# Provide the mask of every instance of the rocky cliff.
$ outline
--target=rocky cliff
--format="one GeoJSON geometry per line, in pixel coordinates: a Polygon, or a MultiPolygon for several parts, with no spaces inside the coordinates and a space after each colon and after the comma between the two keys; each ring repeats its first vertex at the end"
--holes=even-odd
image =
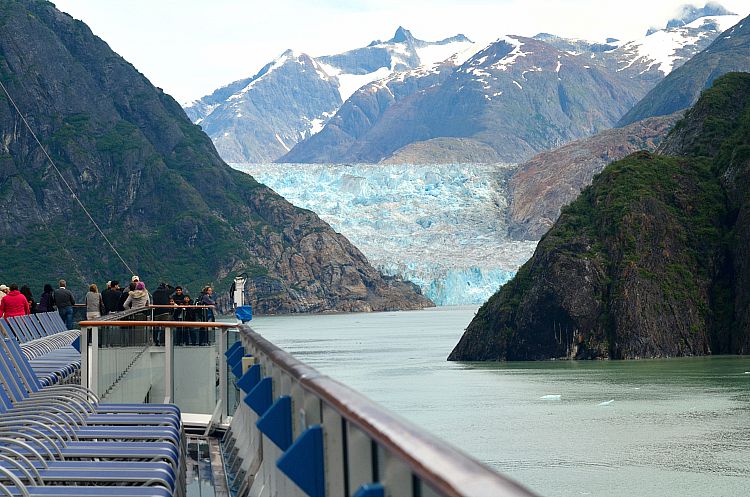
{"type": "MultiPolygon", "coordinates": [[[[221,160],[208,136],[189,120],[176,101],[158,89],[89,30],[86,25],[57,10],[52,3],[33,0],[0,2],[0,77],[42,141],[64,177],[135,271],[148,282],[160,280],[186,284],[195,292],[199,286],[211,282],[223,291],[236,273],[248,272],[254,305],[258,312],[353,311],[419,308],[431,304],[409,283],[381,276],[355,247],[310,211],[298,209],[248,175],[233,170],[221,160]]],[[[30,283],[37,292],[43,284],[65,276],[75,290],[93,281],[102,282],[126,272],[78,207],[4,95],[0,99],[0,192],[5,206],[0,211],[0,276],[4,282],[30,283]]]]}
{"type": "Polygon", "coordinates": [[[734,71],[750,71],[750,17],[739,21],[735,26],[725,31],[709,46],[672,72],[652,89],[630,110],[619,121],[618,126],[623,126],[648,117],[666,115],[689,107],[697,101],[702,91],[711,86],[714,80],[724,74],[734,71]]]}
{"type": "Polygon", "coordinates": [[[518,167],[508,182],[510,201],[508,213],[509,221],[509,232],[512,238],[519,240],[539,240],[549,229],[558,218],[561,208],[575,199],[583,188],[591,184],[592,178],[608,164],[639,150],[654,151],[683,113],[643,120],[622,128],[607,130],[590,137],[575,141],[549,152],[542,152],[518,167]]]}
{"type": "Polygon", "coordinates": [[[533,257],[519,271],[516,277],[483,305],[448,359],[455,360],[519,360],[561,357],[586,358],[620,358],[659,357],[750,352],[750,169],[750,75],[734,73],[721,77],[675,127],[657,155],[641,151],[606,167],[571,205],[563,209],[560,218],[540,242],[533,257]]]}

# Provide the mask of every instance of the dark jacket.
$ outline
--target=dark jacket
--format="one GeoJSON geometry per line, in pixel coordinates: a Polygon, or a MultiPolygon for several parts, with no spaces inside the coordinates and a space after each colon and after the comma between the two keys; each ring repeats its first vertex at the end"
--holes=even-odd
{"type": "Polygon", "coordinates": [[[124,304],[127,299],[129,295],[129,291],[126,287],[126,289],[120,292],[120,294],[117,306],[117,311],[124,311],[124,304]]]}
{"type": "Polygon", "coordinates": [[[119,310],[118,307],[122,294],[121,290],[114,290],[109,288],[102,291],[102,298],[107,312],[115,312],[119,310]]]}
{"type": "Polygon", "coordinates": [[[169,292],[166,286],[159,286],[152,294],[153,305],[169,305],[169,292]]]}
{"type": "Polygon", "coordinates": [[[38,310],[40,312],[48,312],[54,310],[53,293],[51,292],[46,292],[41,295],[38,310]]]}
{"type": "Polygon", "coordinates": [[[54,302],[58,309],[61,309],[75,305],[75,299],[72,293],[66,288],[57,288],[53,293],[54,302]]]}

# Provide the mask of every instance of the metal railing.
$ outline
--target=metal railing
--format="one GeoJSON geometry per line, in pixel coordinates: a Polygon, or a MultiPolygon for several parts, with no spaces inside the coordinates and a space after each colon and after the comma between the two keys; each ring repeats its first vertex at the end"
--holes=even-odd
{"type": "Polygon", "coordinates": [[[379,481],[388,489],[386,495],[416,497],[533,497],[532,493],[434,436],[394,415],[361,394],[304,364],[262,337],[246,325],[240,325],[240,337],[246,352],[254,356],[256,364],[260,364],[264,375],[273,378],[273,398],[285,395],[291,396],[293,417],[293,440],[312,425],[321,424],[325,433],[325,476],[327,497],[347,497],[354,494],[360,486],[379,481]]]}
{"type": "MultiPolygon", "coordinates": [[[[150,341],[150,331],[156,328],[163,331],[164,344],[163,399],[154,399],[158,402],[175,403],[175,359],[174,334],[176,330],[201,328],[218,332],[216,343],[218,349],[216,355],[218,375],[218,388],[217,403],[213,413],[219,423],[223,423],[229,414],[228,390],[226,357],[224,353],[226,351],[228,330],[237,328],[236,324],[195,321],[116,320],[125,317],[122,312],[110,319],[104,318],[97,320],[83,321],[79,323],[81,331],[81,344],[91,344],[87,347],[81,347],[81,384],[88,387],[97,395],[101,395],[100,380],[100,363],[99,352],[103,345],[114,348],[127,348],[127,335],[144,334],[145,338],[135,339],[144,349],[134,353],[133,362],[136,358],[135,355],[142,353],[153,345],[150,341]],[[113,331],[117,339],[113,342],[107,331],[113,331]],[[91,352],[89,357],[89,347],[91,352]]],[[[139,311],[126,311],[129,316],[138,315],[139,311]]],[[[120,368],[118,374],[122,376],[127,373],[120,368]]],[[[144,399],[130,399],[139,402],[144,399]]]]}
{"type": "MultiPolygon", "coordinates": [[[[164,328],[163,402],[174,402],[175,359],[173,342],[175,330],[191,327],[209,328],[217,333],[217,350],[210,352],[217,357],[218,385],[216,408],[207,426],[227,422],[230,386],[226,354],[228,333],[236,329],[248,360],[242,361],[243,372],[255,364],[259,366],[262,378],[271,378],[273,400],[288,397],[291,404],[291,440],[301,439],[304,433],[317,426],[325,433],[322,466],[325,474],[325,497],[350,497],[364,486],[377,482],[383,485],[387,496],[422,497],[533,497],[532,493],[434,436],[391,413],[359,393],[303,363],[262,337],[246,325],[219,323],[172,321],[135,321],[104,319],[81,322],[81,343],[86,344],[90,335],[92,351],[96,352],[99,346],[99,332],[114,329],[125,333],[157,326],[164,328]]],[[[296,497],[304,494],[292,485],[276,463],[285,451],[267,442],[256,423],[259,418],[243,402],[229,432],[250,432],[249,438],[239,437],[239,442],[253,445],[240,451],[246,455],[253,452],[255,461],[244,466],[248,470],[241,477],[252,496],[256,485],[270,485],[274,496],[296,497]],[[262,449],[257,445],[262,438],[262,449]]],[[[95,352],[89,364],[87,347],[82,347],[80,380],[97,393],[96,374],[88,374],[99,367],[95,352]]],[[[216,387],[214,378],[201,378],[197,373],[191,380],[194,390],[216,387]]]]}

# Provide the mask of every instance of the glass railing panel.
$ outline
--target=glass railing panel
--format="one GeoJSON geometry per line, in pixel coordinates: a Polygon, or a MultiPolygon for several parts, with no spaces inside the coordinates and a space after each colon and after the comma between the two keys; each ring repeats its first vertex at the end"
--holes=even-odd
{"type": "Polygon", "coordinates": [[[174,335],[173,355],[174,361],[174,397],[173,402],[177,404],[183,412],[198,414],[213,414],[218,398],[218,343],[215,338],[216,332],[207,328],[189,327],[191,328],[176,328],[172,331],[174,335]]]}
{"type": "MultiPolygon", "coordinates": [[[[172,402],[179,406],[183,413],[213,415],[213,423],[221,422],[234,411],[239,397],[234,384],[228,382],[229,374],[224,353],[238,338],[237,330],[228,328],[226,323],[218,324],[223,328],[214,328],[213,323],[176,321],[174,310],[149,309],[145,314],[132,312],[107,317],[83,326],[89,338],[88,365],[88,384],[104,401],[113,403],[172,402]]],[[[177,317],[191,318],[200,315],[201,309],[192,309],[177,317]]]]}
{"type": "MultiPolygon", "coordinates": [[[[94,385],[101,399],[107,402],[143,402],[148,397],[150,389],[150,377],[148,373],[152,367],[150,353],[151,341],[149,336],[151,327],[140,327],[99,326],[96,331],[96,335],[91,337],[92,349],[92,362],[96,367],[91,370],[97,376],[94,385]],[[96,350],[92,348],[96,344],[96,350]]],[[[117,318],[128,321],[143,321],[147,316],[147,312],[131,312],[117,318]]]]}

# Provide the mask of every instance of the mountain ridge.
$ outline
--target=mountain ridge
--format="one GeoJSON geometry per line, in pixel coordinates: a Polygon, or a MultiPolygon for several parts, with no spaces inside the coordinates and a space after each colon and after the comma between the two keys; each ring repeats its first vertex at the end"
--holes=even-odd
{"type": "Polygon", "coordinates": [[[715,79],[724,74],[735,71],[750,71],[750,55],[747,50],[750,45],[750,16],[748,16],[720,35],[707,47],[681,66],[673,71],[653,88],[631,109],[621,118],[617,125],[623,126],[644,118],[670,114],[689,107],[698,100],[701,92],[709,87],[715,79]]]}
{"type": "Polygon", "coordinates": [[[202,126],[212,138],[223,157],[231,163],[273,161],[285,154],[298,142],[318,132],[342,104],[361,86],[399,71],[412,69],[441,60],[471,45],[471,41],[463,35],[457,35],[433,42],[416,39],[409,30],[399,26],[392,38],[386,41],[375,40],[365,47],[357,48],[337,54],[312,57],[307,54],[287,51],[265,66],[253,76],[233,82],[190,104],[185,109],[191,119],[202,126]],[[270,68],[275,70],[274,74],[267,76],[270,68]]]}
{"type": "MultiPolygon", "coordinates": [[[[298,209],[248,175],[233,170],[220,159],[210,139],[190,121],[176,101],[156,87],[82,23],[59,11],[49,2],[17,0],[0,3],[0,76],[70,185],[124,257],[145,281],[175,281],[196,289],[211,282],[222,292],[236,273],[248,273],[248,297],[259,313],[366,310],[425,307],[431,304],[409,283],[381,276],[349,242],[311,212],[298,209]]],[[[3,277],[38,287],[63,276],[73,288],[108,280],[124,271],[75,204],[5,96],[0,99],[0,191],[10,206],[0,211],[0,250],[3,254],[3,277]]]]}
{"type": "Polygon", "coordinates": [[[511,36],[500,39],[476,53],[446,76],[421,86],[415,82],[412,91],[376,113],[367,113],[368,121],[363,128],[360,109],[374,108],[369,102],[387,100],[390,88],[368,95],[358,91],[321,132],[298,144],[278,161],[326,163],[359,162],[373,163],[384,159],[406,145],[438,138],[449,139],[473,139],[496,150],[495,160],[513,162],[526,158],[538,152],[609,127],[642,95],[638,85],[589,63],[587,57],[569,54],[541,41],[530,38],[511,36]],[[331,126],[338,128],[329,134],[325,128],[331,126]]]}

